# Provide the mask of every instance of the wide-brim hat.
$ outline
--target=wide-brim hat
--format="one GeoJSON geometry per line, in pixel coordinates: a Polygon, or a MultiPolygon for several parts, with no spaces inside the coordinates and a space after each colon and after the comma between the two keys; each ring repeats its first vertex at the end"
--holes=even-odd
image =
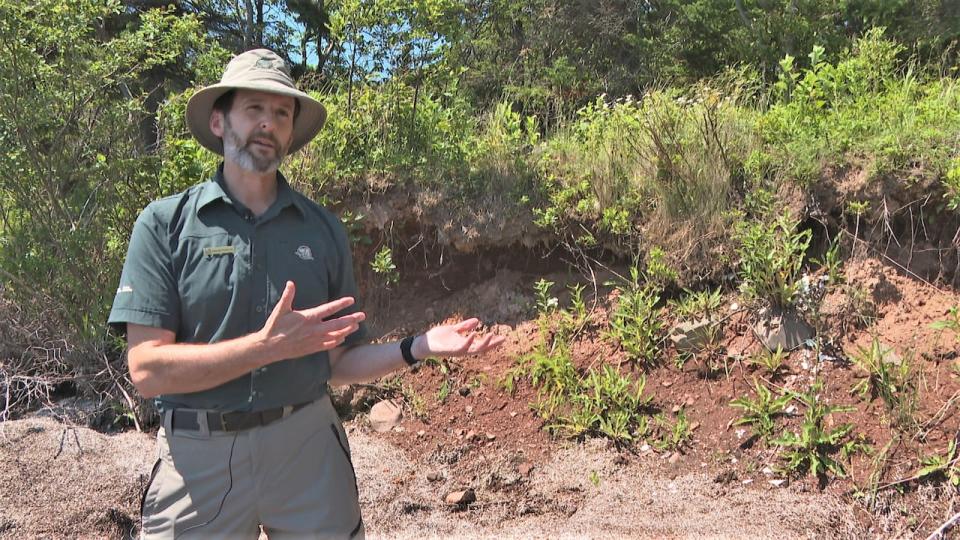
{"type": "Polygon", "coordinates": [[[278,54],[266,49],[255,49],[235,56],[229,63],[220,82],[203,88],[195,93],[188,102],[186,109],[186,119],[188,127],[201,145],[218,154],[223,155],[223,141],[210,130],[209,121],[215,101],[228,91],[240,89],[265,92],[294,97],[299,101],[300,110],[294,121],[292,139],[288,154],[294,153],[315,137],[325,122],[327,114],[323,105],[306,93],[296,88],[287,64],[278,54]]]}

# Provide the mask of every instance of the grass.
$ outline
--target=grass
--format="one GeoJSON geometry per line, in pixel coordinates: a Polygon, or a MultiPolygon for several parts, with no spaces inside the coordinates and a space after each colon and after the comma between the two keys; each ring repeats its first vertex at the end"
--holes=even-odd
{"type": "Polygon", "coordinates": [[[638,271],[634,266],[631,270],[631,280],[618,287],[619,296],[611,314],[608,335],[617,342],[629,359],[646,366],[656,365],[664,338],[664,323],[660,316],[660,291],[655,285],[641,284],[638,271]]]}
{"type": "Polygon", "coordinates": [[[772,392],[759,379],[754,379],[753,383],[756,397],[752,399],[746,396],[731,401],[730,406],[741,410],[745,413],[735,420],[732,425],[750,425],[754,435],[765,443],[769,443],[775,433],[777,417],[783,414],[786,407],[793,398],[789,393],[774,398],[772,392]]]}
{"type": "Polygon", "coordinates": [[[917,426],[916,414],[918,398],[916,385],[913,379],[912,367],[908,359],[896,357],[893,350],[882,345],[878,338],[874,336],[868,348],[858,347],[857,352],[851,355],[852,362],[865,373],[866,377],[856,384],[852,390],[862,398],[871,400],[881,398],[894,426],[901,430],[910,430],[917,426]]]}

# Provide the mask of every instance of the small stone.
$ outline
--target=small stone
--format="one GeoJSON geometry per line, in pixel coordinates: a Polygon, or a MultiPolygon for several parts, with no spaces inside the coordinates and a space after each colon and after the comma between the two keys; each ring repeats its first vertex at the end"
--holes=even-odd
{"type": "Polygon", "coordinates": [[[426,432],[423,430],[419,430],[417,433],[417,437],[421,438],[425,436],[426,432]]]}
{"type": "Polygon", "coordinates": [[[448,505],[465,505],[476,501],[476,495],[473,489],[467,489],[465,490],[454,491],[447,494],[444,499],[448,505]]]}
{"type": "Polygon", "coordinates": [[[672,384],[672,382],[668,381],[662,381],[661,384],[661,386],[666,387],[670,387],[672,384]]]}
{"type": "Polygon", "coordinates": [[[470,393],[470,388],[465,386],[459,389],[458,392],[460,396],[465,397],[469,395],[470,393]]]}
{"type": "Polygon", "coordinates": [[[515,411],[511,411],[510,414],[511,417],[516,417],[518,413],[515,411]]]}
{"type": "Polygon", "coordinates": [[[533,465],[528,462],[523,462],[518,467],[518,472],[523,476],[529,476],[530,472],[532,471],[533,465]]]}
{"type": "Polygon", "coordinates": [[[496,439],[496,435],[495,435],[491,433],[486,433],[486,439],[489,441],[493,441],[496,439]]]}
{"type": "Polygon", "coordinates": [[[686,407],[690,407],[694,405],[695,401],[693,397],[688,397],[685,402],[686,407]]]}
{"type": "Polygon", "coordinates": [[[467,414],[468,415],[472,415],[473,411],[473,407],[469,405],[465,407],[465,411],[467,414]]]}
{"type": "Polygon", "coordinates": [[[738,303],[735,302],[731,304],[729,308],[730,311],[733,312],[737,311],[740,307],[738,303]]]}
{"type": "Polygon", "coordinates": [[[666,452],[665,452],[661,455],[661,459],[668,459],[671,457],[672,453],[673,452],[668,451],[666,452]]]}
{"type": "Polygon", "coordinates": [[[391,400],[384,400],[374,405],[369,414],[369,420],[372,428],[377,432],[385,432],[389,431],[399,424],[402,417],[402,410],[396,403],[391,400]]]}
{"type": "Polygon", "coordinates": [[[679,461],[681,456],[679,452],[676,452],[671,455],[669,459],[669,463],[674,464],[675,464],[679,461]]]}
{"type": "Polygon", "coordinates": [[[753,481],[753,479],[746,479],[742,481],[742,484],[745,485],[751,484],[753,481]]]}
{"type": "Polygon", "coordinates": [[[771,477],[774,473],[774,471],[768,466],[767,466],[763,468],[761,472],[766,475],[771,477]]]}
{"type": "Polygon", "coordinates": [[[787,480],[785,479],[772,479],[774,480],[769,480],[769,483],[775,487],[780,487],[784,486],[787,482],[787,480]]]}
{"type": "Polygon", "coordinates": [[[691,432],[696,430],[697,429],[701,426],[701,423],[699,422],[694,422],[689,425],[689,429],[691,432]]]}
{"type": "Polygon", "coordinates": [[[683,408],[679,405],[676,405],[671,409],[672,413],[676,414],[680,412],[682,409],[683,408]]]}
{"type": "Polygon", "coordinates": [[[464,437],[462,436],[466,433],[465,429],[461,428],[458,428],[455,432],[456,436],[459,437],[464,437]]]}
{"type": "Polygon", "coordinates": [[[442,473],[438,472],[431,472],[427,474],[427,480],[431,482],[441,481],[443,477],[442,473]]]}
{"type": "Polygon", "coordinates": [[[639,448],[640,452],[648,452],[651,450],[651,446],[650,445],[645,443],[639,448]]]}
{"type": "Polygon", "coordinates": [[[466,433],[466,436],[465,436],[467,440],[473,440],[475,439],[477,434],[474,430],[471,430],[466,433]]]}

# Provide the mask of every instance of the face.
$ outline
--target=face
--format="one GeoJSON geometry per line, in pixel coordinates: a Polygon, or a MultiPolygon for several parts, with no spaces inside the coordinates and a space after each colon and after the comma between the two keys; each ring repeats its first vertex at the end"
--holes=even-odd
{"type": "Polygon", "coordinates": [[[222,138],[224,147],[224,159],[233,162],[241,168],[252,172],[263,173],[275,172],[289,149],[292,139],[295,98],[262,92],[237,90],[230,112],[225,115],[216,110],[211,116],[210,127],[214,134],[222,138]]]}

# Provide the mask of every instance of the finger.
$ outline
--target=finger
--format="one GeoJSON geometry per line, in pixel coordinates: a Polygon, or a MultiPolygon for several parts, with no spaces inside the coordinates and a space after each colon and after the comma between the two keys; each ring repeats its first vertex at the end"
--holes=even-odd
{"type": "Polygon", "coordinates": [[[491,341],[495,337],[489,334],[477,342],[475,342],[474,346],[470,349],[471,354],[476,354],[481,353],[487,350],[491,341]]]}
{"type": "Polygon", "coordinates": [[[482,343],[478,344],[475,348],[474,354],[483,353],[498,347],[507,339],[502,336],[496,336],[489,333],[482,343]]]}
{"type": "Polygon", "coordinates": [[[322,320],[354,304],[355,300],[351,297],[343,297],[315,307],[306,309],[301,312],[304,316],[311,320],[322,320]]]}
{"type": "Polygon", "coordinates": [[[315,334],[320,336],[333,334],[338,332],[342,332],[346,330],[352,331],[357,329],[363,317],[348,316],[326,321],[317,325],[314,330],[315,334]]]}
{"type": "Polygon", "coordinates": [[[286,281],[284,289],[279,300],[273,309],[267,320],[267,326],[272,326],[282,314],[292,311],[292,306],[295,293],[295,284],[291,281],[286,281]]]}
{"type": "Polygon", "coordinates": [[[479,319],[475,318],[471,318],[461,322],[454,325],[454,329],[458,332],[463,332],[470,331],[477,327],[480,323],[479,319]]]}
{"type": "Polygon", "coordinates": [[[456,354],[459,355],[469,354],[470,348],[477,336],[473,332],[467,336],[465,341],[463,345],[458,349],[456,354]]]}

